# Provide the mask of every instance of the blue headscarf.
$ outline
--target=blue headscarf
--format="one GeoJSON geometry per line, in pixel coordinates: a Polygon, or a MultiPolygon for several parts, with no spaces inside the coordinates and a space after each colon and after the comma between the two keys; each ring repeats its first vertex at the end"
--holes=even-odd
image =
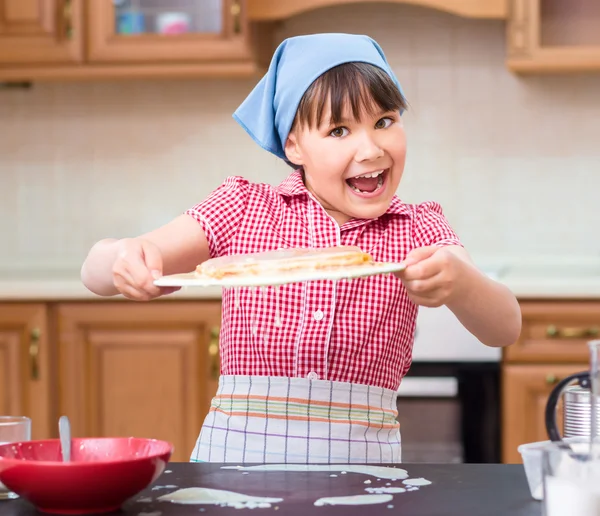
{"type": "Polygon", "coordinates": [[[234,113],[233,117],[261,147],[285,160],[284,146],[290,131],[299,104],[305,92],[318,77],[335,66],[350,62],[361,62],[371,64],[380,68],[387,72],[401,91],[401,87],[390,67],[380,46],[369,36],[338,33],[299,36],[286,39],[276,49],[266,74],[234,113]]]}

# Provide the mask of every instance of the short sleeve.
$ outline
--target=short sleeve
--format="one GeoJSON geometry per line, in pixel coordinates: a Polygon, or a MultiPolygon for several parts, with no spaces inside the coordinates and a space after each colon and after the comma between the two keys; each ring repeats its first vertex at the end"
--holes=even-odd
{"type": "Polygon", "coordinates": [[[446,246],[447,245],[456,245],[463,246],[460,240],[443,214],[442,208],[438,203],[429,201],[417,205],[413,229],[413,239],[415,247],[420,247],[432,245],[446,246]]]}
{"type": "Polygon", "coordinates": [[[246,209],[249,192],[249,182],[241,177],[233,176],[226,179],[224,183],[216,189],[202,202],[185,211],[185,213],[191,216],[199,222],[206,236],[209,245],[210,257],[217,257],[225,254],[243,219],[246,209]]]}

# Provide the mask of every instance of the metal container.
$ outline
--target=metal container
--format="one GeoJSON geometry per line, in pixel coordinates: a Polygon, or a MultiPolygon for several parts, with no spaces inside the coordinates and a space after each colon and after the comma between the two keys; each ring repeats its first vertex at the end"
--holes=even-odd
{"type": "MultiPolygon", "coordinates": [[[[564,437],[582,436],[586,437],[590,437],[591,419],[590,394],[589,389],[578,386],[570,386],[565,389],[563,395],[563,433],[564,437]]],[[[597,419],[600,429],[600,410],[598,410],[597,419]]]]}

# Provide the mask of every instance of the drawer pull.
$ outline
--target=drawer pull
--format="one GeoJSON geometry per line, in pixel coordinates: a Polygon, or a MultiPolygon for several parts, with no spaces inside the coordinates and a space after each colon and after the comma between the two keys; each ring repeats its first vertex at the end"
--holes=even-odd
{"type": "Polygon", "coordinates": [[[560,380],[556,375],[549,373],[546,377],[546,384],[551,385],[557,384],[560,380]]]}
{"type": "Polygon", "coordinates": [[[30,333],[30,340],[29,351],[31,370],[31,380],[39,380],[39,344],[41,336],[41,330],[38,328],[33,328],[30,333]]]}
{"type": "Polygon", "coordinates": [[[242,30],[241,25],[241,10],[240,0],[233,0],[232,4],[230,9],[233,20],[233,31],[236,35],[240,34],[242,30]]]}
{"type": "Polygon", "coordinates": [[[217,326],[211,330],[210,341],[208,349],[210,360],[210,372],[212,380],[218,380],[220,374],[219,347],[219,338],[220,330],[217,326]]]}
{"type": "Polygon", "coordinates": [[[560,328],[554,325],[549,325],[546,329],[546,334],[548,338],[553,338],[579,339],[598,336],[599,332],[598,327],[580,328],[570,328],[568,327],[564,328],[560,328]]]}
{"type": "Polygon", "coordinates": [[[64,0],[62,12],[62,17],[64,29],[64,34],[66,39],[72,39],[74,35],[74,31],[72,11],[73,9],[72,4],[72,0],[64,0]]]}

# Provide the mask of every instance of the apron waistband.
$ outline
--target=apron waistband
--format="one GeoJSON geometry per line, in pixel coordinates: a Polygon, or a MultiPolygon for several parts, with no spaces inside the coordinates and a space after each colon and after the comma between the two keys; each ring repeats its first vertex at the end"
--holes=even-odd
{"type": "Polygon", "coordinates": [[[397,427],[396,391],[373,386],[323,380],[310,380],[303,378],[298,378],[263,376],[228,375],[220,377],[218,391],[211,404],[211,409],[240,415],[244,413],[251,414],[255,417],[275,417],[279,416],[310,420],[326,418],[334,422],[351,423],[368,426],[375,423],[386,428],[397,427]]]}
{"type": "Polygon", "coordinates": [[[400,459],[400,440],[395,391],[378,387],[340,382],[283,377],[229,375],[221,376],[217,393],[213,400],[191,460],[226,462],[394,462],[400,459]]]}

